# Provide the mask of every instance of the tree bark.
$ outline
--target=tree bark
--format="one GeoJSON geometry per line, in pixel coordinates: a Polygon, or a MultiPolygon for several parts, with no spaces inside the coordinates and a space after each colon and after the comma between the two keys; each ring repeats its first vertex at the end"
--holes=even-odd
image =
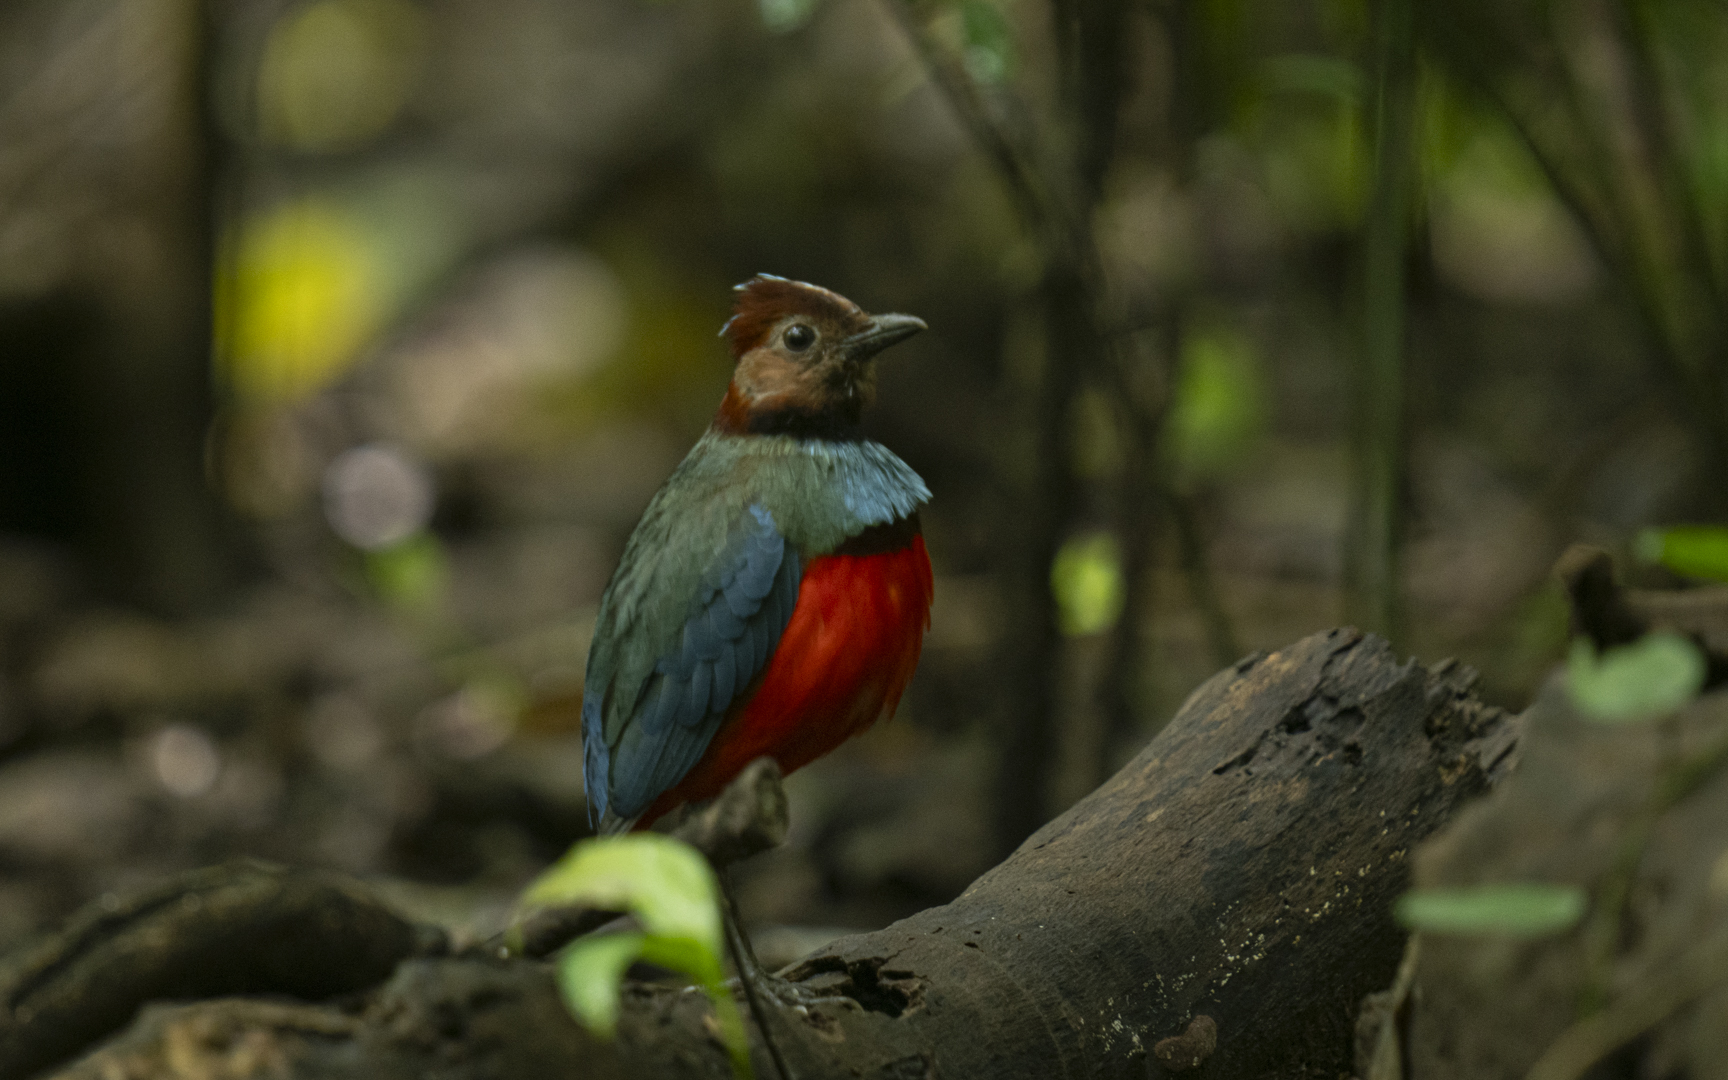
{"type": "MultiPolygon", "coordinates": [[[[1190,1070],[1198,1077],[1337,1076],[1352,1069],[1352,1024],[1362,996],[1391,983],[1405,940],[1390,918],[1390,902],[1407,883],[1406,853],[1507,767],[1517,725],[1470,695],[1467,670],[1397,662],[1383,640],[1337,629],[1226,669],[1195,692],[1172,723],[1111,781],[1039,832],[956,900],[874,933],[840,939],[789,969],[770,1031],[797,1077],[1135,1077],[1190,1070]]],[[[149,1009],[123,1034],[56,1075],[69,1078],[247,1076],[326,1078],[721,1077],[729,1075],[702,994],[630,983],[616,1042],[597,1044],[563,1012],[548,965],[479,955],[438,956],[407,950],[389,981],[344,1008],[232,999],[149,1009]]],[[[756,1031],[758,1076],[775,1075],[756,1031]]],[[[301,943],[306,955],[328,947],[316,934],[301,943]]]]}
{"type": "Polygon", "coordinates": [[[52,250],[65,265],[46,270],[38,291],[0,295],[0,527],[68,543],[80,552],[105,596],[171,615],[203,610],[218,600],[235,571],[237,537],[205,475],[206,436],[216,410],[211,377],[212,156],[217,149],[208,117],[210,52],[206,5],[198,0],[165,0],[155,3],[8,5],[24,12],[8,33],[40,33],[32,7],[52,9],[62,27],[41,47],[11,48],[10,56],[29,57],[28,77],[6,83],[60,87],[54,94],[16,94],[0,117],[0,138],[13,162],[0,182],[0,218],[38,220],[57,239],[52,250]]]}

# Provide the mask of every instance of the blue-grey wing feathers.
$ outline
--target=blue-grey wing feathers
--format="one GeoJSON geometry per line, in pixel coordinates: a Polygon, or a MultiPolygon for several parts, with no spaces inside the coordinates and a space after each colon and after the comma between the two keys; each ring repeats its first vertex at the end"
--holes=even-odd
{"type": "Polygon", "coordinates": [[[607,695],[620,689],[591,678],[584,692],[585,780],[592,814],[606,820],[630,819],[642,814],[658,795],[677,784],[696,763],[719,728],[729,706],[765,666],[795,607],[802,570],[799,554],[782,536],[768,511],[751,504],[719,557],[707,568],[676,640],[658,656],[627,718],[609,744],[604,735],[607,695]]]}

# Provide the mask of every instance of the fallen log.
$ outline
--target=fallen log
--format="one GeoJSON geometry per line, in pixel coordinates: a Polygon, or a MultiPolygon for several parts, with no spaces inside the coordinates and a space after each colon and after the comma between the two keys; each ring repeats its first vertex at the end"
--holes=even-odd
{"type": "MultiPolygon", "coordinates": [[[[1388,911],[1407,880],[1406,853],[1508,766],[1516,725],[1470,695],[1470,673],[1455,665],[1399,664],[1383,640],[1340,629],[1241,662],[1205,683],[1140,755],[1100,789],[1041,830],[956,900],[876,932],[838,940],[788,969],[768,1029],[796,1077],[1135,1077],[1185,1071],[1198,1077],[1337,1076],[1352,1069],[1352,1025],[1361,997],[1390,983],[1405,942],[1388,911]]],[[[649,985],[628,986],[617,1041],[597,1044],[563,1014],[547,964],[471,954],[410,956],[383,985],[339,1008],[235,998],[148,1009],[127,1031],[55,1075],[70,1078],[249,1076],[328,1078],[722,1077],[729,1075],[702,994],[649,985]]],[[[775,1076],[755,1031],[757,1075],[775,1076]]]]}

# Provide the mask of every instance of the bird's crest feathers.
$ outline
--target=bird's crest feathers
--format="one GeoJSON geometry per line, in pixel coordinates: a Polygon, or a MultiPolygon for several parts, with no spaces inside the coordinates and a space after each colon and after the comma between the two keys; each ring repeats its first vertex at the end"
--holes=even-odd
{"type": "Polygon", "coordinates": [[[759,274],[735,287],[734,315],[721,327],[720,335],[728,340],[735,360],[762,344],[775,323],[788,315],[802,314],[818,321],[846,323],[857,321],[861,324],[868,317],[855,303],[832,291],[815,285],[767,274],[759,274]]]}

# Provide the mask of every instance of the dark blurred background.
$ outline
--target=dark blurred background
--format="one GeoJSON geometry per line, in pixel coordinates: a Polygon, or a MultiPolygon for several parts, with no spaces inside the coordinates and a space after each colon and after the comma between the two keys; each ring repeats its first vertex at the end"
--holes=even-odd
{"type": "Polygon", "coordinates": [[[1566,641],[1565,609],[1547,571],[1573,539],[1625,549],[1644,524],[1722,519],[1728,490],[1728,8],[1709,0],[1142,0],[14,0],[0,9],[0,948],[103,893],[239,854],[342,868],[386,883],[405,906],[479,934],[497,926],[519,886],[585,831],[577,711],[597,599],[637,513],[705,425],[729,375],[718,331],[735,282],[764,271],[829,285],[873,311],[911,311],[933,328],[885,357],[869,430],[926,476],[937,601],[923,662],[898,718],[793,778],[793,840],[744,868],[743,904],[771,957],[944,900],[1127,759],[1201,680],[1240,657],[1351,620],[1428,662],[1454,655],[1479,668],[1490,699],[1520,708],[1566,641]]]}

